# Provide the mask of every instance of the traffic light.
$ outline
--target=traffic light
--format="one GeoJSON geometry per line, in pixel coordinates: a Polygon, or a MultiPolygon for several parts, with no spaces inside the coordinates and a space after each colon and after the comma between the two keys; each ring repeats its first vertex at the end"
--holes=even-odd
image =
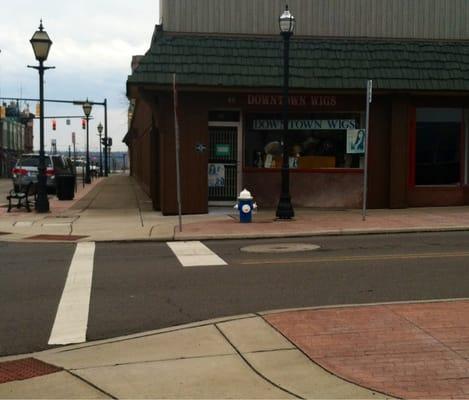
{"type": "Polygon", "coordinates": [[[108,146],[111,147],[113,145],[112,138],[108,138],[108,146]]]}
{"type": "Polygon", "coordinates": [[[52,120],[52,130],[55,131],[56,131],[56,120],[54,120],[56,119],[52,120]]]}
{"type": "Polygon", "coordinates": [[[101,144],[104,146],[106,146],[106,138],[102,137],[104,138],[101,138],[101,144]]]}
{"type": "Polygon", "coordinates": [[[84,119],[82,119],[82,129],[85,130],[86,128],[86,120],[84,119]]]}

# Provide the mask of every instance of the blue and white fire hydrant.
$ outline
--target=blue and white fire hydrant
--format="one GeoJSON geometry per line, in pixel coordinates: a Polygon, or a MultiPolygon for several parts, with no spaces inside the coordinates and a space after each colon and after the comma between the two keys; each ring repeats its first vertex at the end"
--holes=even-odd
{"type": "Polygon", "coordinates": [[[252,215],[253,211],[257,209],[257,205],[254,200],[251,194],[248,190],[244,189],[240,194],[238,198],[238,202],[234,207],[239,210],[240,220],[241,223],[248,223],[252,222],[252,215]]]}

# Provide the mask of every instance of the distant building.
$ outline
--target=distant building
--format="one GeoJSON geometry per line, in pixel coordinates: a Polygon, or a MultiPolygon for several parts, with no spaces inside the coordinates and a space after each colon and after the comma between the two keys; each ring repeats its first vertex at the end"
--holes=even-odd
{"type": "MultiPolygon", "coordinates": [[[[366,80],[373,79],[375,89],[370,122],[370,161],[368,203],[373,208],[396,208],[469,204],[469,0],[290,0],[290,10],[297,20],[297,30],[291,41],[289,150],[291,161],[291,191],[293,206],[315,207],[358,208],[363,200],[363,156],[357,143],[364,138],[366,80]]],[[[286,2],[277,0],[161,0],[161,24],[156,26],[149,51],[135,63],[127,82],[127,94],[132,103],[132,117],[125,141],[129,147],[131,172],[151,197],[154,208],[168,214],[177,213],[173,96],[172,81],[176,72],[181,145],[182,201],[183,213],[206,213],[210,204],[233,204],[237,195],[245,186],[253,193],[260,207],[275,207],[280,194],[282,81],[283,73],[282,43],[277,22],[286,2]],[[218,176],[208,176],[212,170],[218,176]]]]}
{"type": "Polygon", "coordinates": [[[14,101],[9,104],[4,104],[1,106],[0,119],[0,176],[5,178],[11,176],[11,171],[20,155],[24,153],[28,153],[33,151],[33,127],[34,115],[30,113],[28,107],[21,111],[18,104],[14,101]]]}

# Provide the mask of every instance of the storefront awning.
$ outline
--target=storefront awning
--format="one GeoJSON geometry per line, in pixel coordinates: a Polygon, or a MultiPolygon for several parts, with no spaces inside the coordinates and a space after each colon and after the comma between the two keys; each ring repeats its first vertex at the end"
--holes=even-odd
{"type": "MultiPolygon", "coordinates": [[[[469,42],[411,41],[397,40],[292,38],[291,45],[290,87],[297,89],[363,89],[367,79],[374,79],[374,88],[386,90],[460,91],[469,91],[469,42]]],[[[205,87],[278,88],[282,86],[283,68],[281,37],[225,36],[169,34],[157,27],[150,48],[128,80],[127,85],[168,85],[172,83],[172,74],[176,72],[179,85],[201,86],[205,87]]]]}

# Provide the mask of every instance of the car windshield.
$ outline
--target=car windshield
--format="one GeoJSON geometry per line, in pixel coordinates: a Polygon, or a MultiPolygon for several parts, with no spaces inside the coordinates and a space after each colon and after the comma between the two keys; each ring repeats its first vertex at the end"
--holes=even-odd
{"type": "MultiPolygon", "coordinates": [[[[31,167],[38,167],[39,161],[39,156],[37,155],[34,155],[30,156],[22,156],[18,162],[18,166],[31,167]]],[[[50,167],[51,166],[51,162],[49,157],[45,157],[46,167],[50,167]]]]}

